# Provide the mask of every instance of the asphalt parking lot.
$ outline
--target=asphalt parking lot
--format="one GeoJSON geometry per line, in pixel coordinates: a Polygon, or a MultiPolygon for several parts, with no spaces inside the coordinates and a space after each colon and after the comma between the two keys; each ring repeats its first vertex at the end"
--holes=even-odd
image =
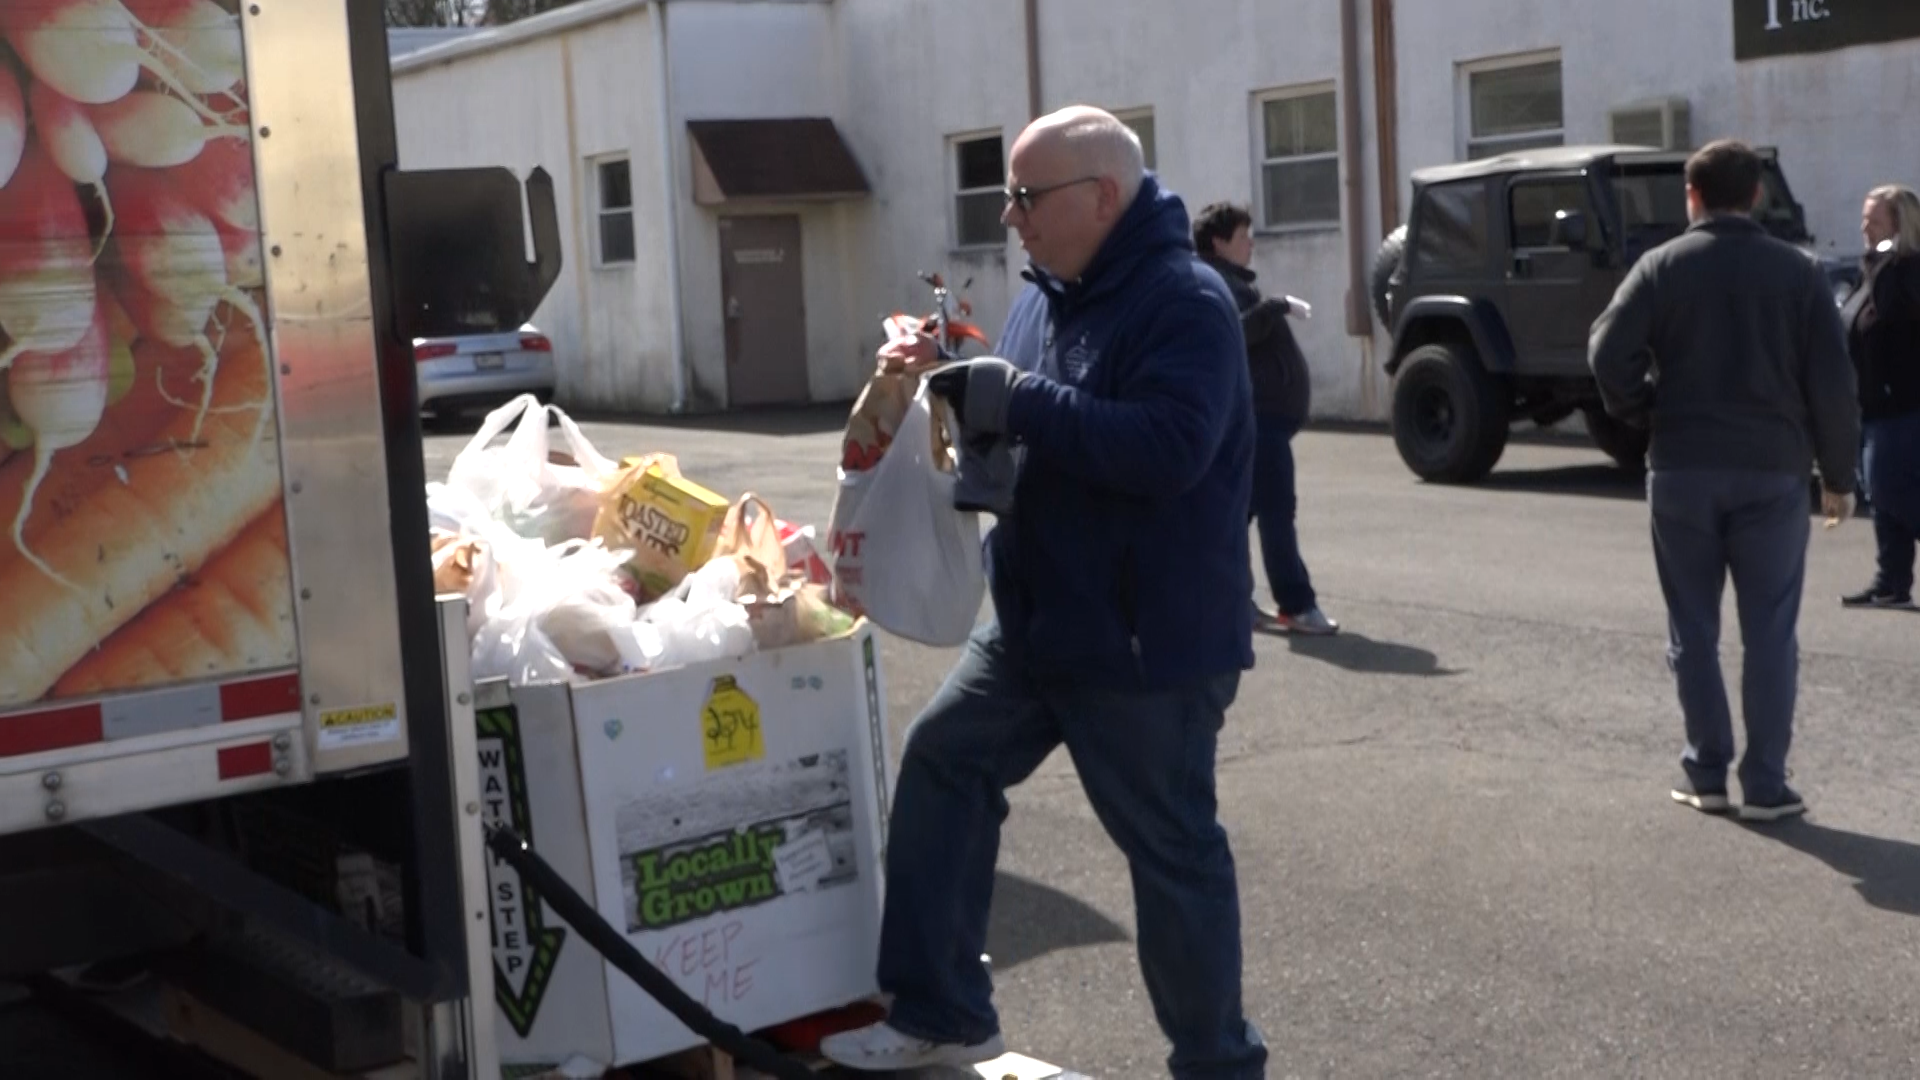
{"type": "MultiPolygon", "coordinates": [[[[1308,432],[1299,439],[1303,546],[1327,611],[1347,627],[1335,640],[1263,638],[1220,747],[1220,798],[1242,876],[1247,1006],[1273,1049],[1269,1076],[1920,1076],[1920,615],[1842,612],[1834,598],[1868,580],[1874,547],[1867,522],[1814,533],[1808,583],[1795,780],[1813,810],[1807,821],[1759,829],[1694,814],[1668,800],[1681,731],[1664,659],[1664,616],[1651,562],[1641,485],[1577,444],[1516,444],[1488,484],[1466,490],[1416,483],[1381,433],[1308,432]]],[[[1164,1075],[1164,1049],[1134,963],[1128,878],[1060,755],[1015,794],[1003,845],[991,948],[1009,1047],[1105,1080],[1164,1075]]],[[[728,495],[755,490],[789,520],[826,521],[841,413],[819,411],[723,421],[585,425],[603,453],[674,452],[689,475],[728,495]]],[[[951,655],[890,640],[884,658],[895,739],[942,678],[951,655]]],[[[442,477],[465,436],[430,436],[429,477],[442,477]]],[[[1722,650],[1737,689],[1738,643],[1722,650]]]]}

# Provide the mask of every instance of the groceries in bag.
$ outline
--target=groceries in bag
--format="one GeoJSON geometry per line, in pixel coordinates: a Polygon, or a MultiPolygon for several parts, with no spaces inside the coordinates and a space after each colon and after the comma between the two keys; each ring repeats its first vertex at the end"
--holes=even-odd
{"type": "MultiPolygon", "coordinates": [[[[831,599],[838,607],[863,615],[866,578],[863,535],[851,528],[873,475],[897,440],[922,388],[921,376],[876,371],[858,400],[843,435],[837,490],[829,521],[828,547],[831,558],[831,599]]],[[[945,408],[933,413],[927,426],[915,428],[930,460],[950,451],[952,439],[945,408]]],[[[912,332],[898,315],[886,322],[889,336],[912,332]]]]}
{"type": "Polygon", "coordinates": [[[616,466],[594,449],[566,416],[556,411],[574,463],[556,460],[545,444],[545,409],[523,402],[493,414],[445,482],[427,485],[435,590],[465,594],[469,603],[468,627],[475,678],[503,677],[516,685],[648,672],[814,641],[853,630],[858,620],[831,605],[823,585],[830,575],[810,544],[813,528],[782,523],[765,500],[750,493],[733,503],[681,474],[676,458],[663,453],[627,459],[616,466]],[[512,429],[506,447],[490,445],[512,429]]]}
{"type": "Polygon", "coordinates": [[[932,646],[954,646],[966,641],[977,621],[986,586],[978,514],[956,509],[954,502],[954,457],[946,415],[950,409],[920,385],[905,415],[895,441],[872,470],[851,476],[843,473],[834,511],[834,602],[899,636],[932,646]]]}

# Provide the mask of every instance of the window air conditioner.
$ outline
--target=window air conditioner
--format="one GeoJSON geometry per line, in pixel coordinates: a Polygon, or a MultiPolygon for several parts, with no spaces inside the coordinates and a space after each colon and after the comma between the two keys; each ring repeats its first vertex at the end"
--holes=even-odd
{"type": "Polygon", "coordinates": [[[1683,98],[1666,98],[1627,105],[1609,113],[1609,139],[1614,144],[1656,147],[1665,150],[1684,150],[1692,148],[1692,139],[1689,102],[1683,98]]]}

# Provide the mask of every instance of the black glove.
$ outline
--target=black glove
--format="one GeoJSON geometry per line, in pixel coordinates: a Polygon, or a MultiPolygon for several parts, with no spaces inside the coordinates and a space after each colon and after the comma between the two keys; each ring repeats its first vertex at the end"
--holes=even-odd
{"type": "Polygon", "coordinates": [[[927,378],[930,392],[943,398],[952,406],[960,426],[970,437],[1007,435],[1008,413],[1013,389],[1026,375],[1006,360],[995,357],[981,357],[942,368],[927,378]]]}

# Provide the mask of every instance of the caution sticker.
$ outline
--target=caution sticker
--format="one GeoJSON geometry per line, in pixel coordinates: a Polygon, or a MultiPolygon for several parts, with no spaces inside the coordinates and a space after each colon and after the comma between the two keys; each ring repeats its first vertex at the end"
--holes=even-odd
{"type": "Polygon", "coordinates": [[[400,738],[400,722],[396,703],[381,704],[321,711],[318,716],[318,749],[325,751],[391,741],[400,738]]]}
{"type": "Polygon", "coordinates": [[[702,712],[702,729],[705,766],[712,770],[762,759],[765,755],[759,705],[738,686],[733,676],[721,676],[714,680],[702,712]]]}

